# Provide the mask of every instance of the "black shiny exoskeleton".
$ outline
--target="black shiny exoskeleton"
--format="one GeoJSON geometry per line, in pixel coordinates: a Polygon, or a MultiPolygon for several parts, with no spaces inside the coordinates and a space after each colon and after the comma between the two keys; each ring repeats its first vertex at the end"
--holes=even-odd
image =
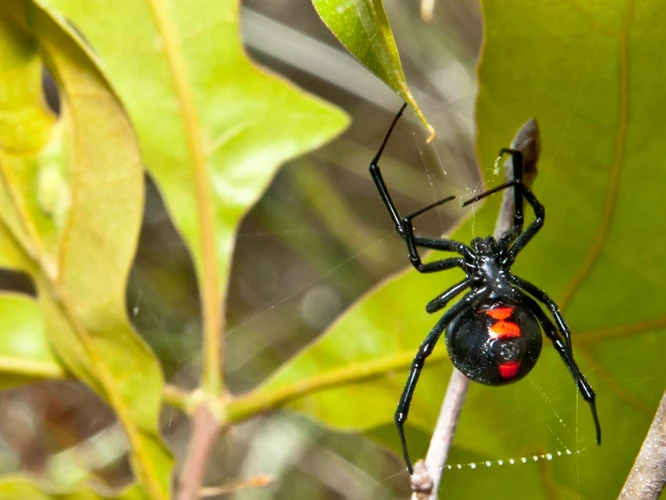
{"type": "Polygon", "coordinates": [[[454,198],[450,196],[403,217],[399,215],[380,172],[378,162],[392,132],[406,105],[402,106],[393,121],[369,169],[384,204],[399,234],[407,244],[409,261],[421,273],[431,273],[459,267],[466,273],[465,279],[446,290],[427,304],[426,311],[432,313],[442,310],[457,296],[465,290],[470,290],[443,314],[421,345],[412,363],[411,370],[395,414],[405,461],[410,474],[414,472],[407,450],[404,428],[414,390],[426,358],[431,354],[440,336],[444,330],[448,352],[455,367],[472,380],[489,385],[501,385],[520,380],[536,365],[541,349],[542,342],[541,329],[550,340],[574,379],[584,400],[589,403],[596,430],[597,443],[601,443],[601,430],[598,418],[594,392],[575,362],[572,351],[570,330],[554,301],[538,287],[513,274],[510,270],[518,254],[544,225],[545,209],[522,180],[523,156],[519,150],[501,149],[498,160],[507,152],[513,157],[514,179],[464,202],[463,206],[510,187],[514,188],[514,207],[513,228],[498,240],[492,237],[473,239],[470,245],[445,238],[428,238],[415,235],[412,222],[415,217],[454,198]],[[426,263],[422,262],[417,247],[457,253],[460,257],[450,257],[426,263]],[[535,220],[523,231],[523,197],[535,212],[535,220]],[[553,319],[547,315],[537,301],[546,307],[553,319]]]}
{"type": "Polygon", "coordinates": [[[477,382],[489,385],[502,385],[517,381],[526,375],[536,365],[542,346],[542,336],[538,321],[530,309],[507,296],[502,296],[475,305],[460,312],[446,327],[445,340],[449,354],[456,368],[469,378],[477,382]],[[493,317],[493,312],[503,312],[503,320],[493,317]]]}

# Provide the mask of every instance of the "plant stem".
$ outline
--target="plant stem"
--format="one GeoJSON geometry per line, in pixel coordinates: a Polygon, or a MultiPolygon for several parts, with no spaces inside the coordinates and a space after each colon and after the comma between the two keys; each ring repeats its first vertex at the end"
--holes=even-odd
{"type": "Polygon", "coordinates": [[[204,345],[203,366],[201,385],[205,393],[212,398],[221,397],[224,389],[223,381],[222,324],[223,313],[222,308],[223,299],[217,260],[216,238],[212,196],[206,156],[203,143],[203,134],[197,113],[195,101],[188,78],[187,62],[178,43],[177,31],[168,9],[163,1],[149,0],[148,4],[161,39],[178,100],[180,110],[185,128],[185,135],[194,184],[197,207],[199,240],[192,250],[195,256],[195,265],[197,269],[202,307],[204,345]]]}
{"type": "Polygon", "coordinates": [[[431,23],[433,20],[434,14],[435,0],[421,0],[421,5],[420,9],[421,13],[421,18],[424,23],[431,23]]]}
{"type": "Polygon", "coordinates": [[[218,420],[205,401],[197,407],[192,420],[192,435],[185,461],[180,477],[177,500],[194,500],[199,498],[199,491],[208,458],[221,428],[218,420]]]}
{"type": "Polygon", "coordinates": [[[158,0],[149,0],[148,4],[165,53],[185,128],[185,135],[194,184],[198,218],[198,240],[192,248],[199,282],[202,311],[204,345],[202,375],[200,385],[204,395],[194,411],[190,445],[181,476],[181,486],[178,492],[179,500],[192,500],[198,498],[198,492],[209,454],[220,429],[220,416],[215,411],[215,401],[222,397],[224,392],[222,338],[223,296],[217,259],[216,236],[212,195],[202,130],[188,76],[188,68],[175,26],[165,2],[158,0]]]}
{"type": "MultiPolygon", "coordinates": [[[[321,391],[332,387],[354,383],[385,375],[390,372],[409,368],[414,354],[410,352],[402,352],[395,355],[387,356],[377,360],[335,370],[296,382],[278,389],[258,391],[254,391],[236,398],[228,403],[225,410],[226,419],[224,424],[232,424],[244,420],[260,413],[275,409],[295,399],[321,391]]],[[[446,359],[446,353],[435,353],[429,358],[430,364],[446,359]]]]}
{"type": "Polygon", "coordinates": [[[259,488],[269,486],[273,481],[273,477],[263,474],[261,475],[255,476],[248,479],[217,487],[211,487],[201,488],[199,491],[200,498],[204,498],[229,494],[243,489],[252,488],[259,488]]]}
{"type": "Polygon", "coordinates": [[[424,465],[422,459],[414,466],[422,471],[420,475],[414,474],[411,477],[412,490],[414,491],[413,500],[436,499],[443,468],[447,461],[450,448],[469,386],[470,380],[463,374],[455,368],[453,368],[449,384],[431,440],[424,465]]]}
{"type": "Polygon", "coordinates": [[[165,384],[162,393],[164,402],[181,411],[187,414],[192,414],[195,401],[194,393],[189,392],[171,384],[165,384]]]}
{"type": "Polygon", "coordinates": [[[650,428],[632,469],[619,496],[619,500],[656,500],[660,495],[666,483],[666,391],[662,398],[650,428]]]}

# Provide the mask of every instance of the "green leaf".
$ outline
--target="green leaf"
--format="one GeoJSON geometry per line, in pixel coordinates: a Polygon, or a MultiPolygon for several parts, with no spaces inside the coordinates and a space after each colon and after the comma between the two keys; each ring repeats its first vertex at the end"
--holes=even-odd
{"type": "Polygon", "coordinates": [[[3,56],[0,60],[0,72],[3,76],[3,82],[1,100],[3,105],[0,109],[0,149],[9,150],[15,153],[28,153],[40,150],[49,140],[55,118],[48,110],[42,97],[41,80],[41,62],[33,56],[38,47],[36,40],[19,28],[5,21],[0,36],[0,44],[3,56]]]}
{"type": "MultiPolygon", "coordinates": [[[[663,209],[666,145],[660,132],[666,105],[660,84],[666,71],[653,57],[665,43],[666,12],[655,2],[594,4],[542,3],[526,6],[523,1],[484,2],[486,37],[479,73],[480,89],[477,107],[479,157],[490,185],[502,182],[491,170],[499,147],[507,146],[518,127],[533,115],[539,119],[543,154],[534,190],[547,209],[546,225],[519,257],[513,272],[544,288],[560,304],[571,327],[576,360],[596,391],[604,443],[596,447],[591,417],[566,368],[547,341],[537,367],[524,381],[497,389],[472,384],[458,429],[449,463],[492,462],[490,470],[445,471],[443,482],[449,496],[475,499],[492,488],[494,498],[534,498],[555,497],[608,498],[617,496],[664,388],[666,339],[663,298],[666,294],[665,238],[666,213],[663,209]],[[534,463],[531,456],[554,455],[534,463]],[[520,462],[507,469],[509,457],[520,462]],[[521,456],[529,459],[529,465],[520,465],[521,456]]],[[[350,309],[325,335],[294,358],[260,388],[237,402],[239,415],[247,416],[259,408],[284,404],[339,429],[368,430],[390,425],[413,354],[438,317],[425,314],[424,304],[463,276],[457,270],[425,277],[410,269],[372,292],[350,309]]],[[[443,341],[424,368],[408,420],[422,432],[431,433],[451,370],[443,341]]],[[[500,198],[494,197],[451,237],[464,241],[492,234],[500,198]]],[[[426,442],[409,440],[413,459],[424,454],[426,442]]]]}
{"type": "MultiPolygon", "coordinates": [[[[92,386],[112,407],[123,426],[131,447],[131,458],[137,478],[152,498],[168,498],[172,457],[159,438],[157,425],[163,382],[160,367],[152,354],[131,328],[125,310],[125,288],[138,237],[143,207],[143,171],[132,127],[117,99],[87,49],[75,42],[76,37],[69,28],[30,2],[13,0],[0,4],[2,38],[13,42],[0,46],[3,52],[15,55],[19,46],[23,54],[13,59],[31,68],[41,59],[56,80],[62,97],[63,107],[59,125],[40,132],[50,140],[31,155],[11,144],[11,133],[0,151],[0,226],[5,240],[0,248],[3,263],[28,272],[36,283],[46,333],[58,357],[76,377],[92,386]]],[[[28,88],[40,73],[26,70],[17,72],[28,88]]],[[[9,115],[11,129],[34,117],[19,114],[9,115]]],[[[29,107],[31,98],[41,104],[41,96],[33,92],[20,95],[29,107]]]]}
{"type": "Polygon", "coordinates": [[[241,218],[267,187],[281,162],[322,145],[347,124],[346,117],[331,106],[299,90],[289,83],[256,68],[245,55],[240,38],[237,1],[204,0],[169,2],[162,0],[123,0],[114,2],[113,9],[101,9],[93,3],[74,0],[40,0],[40,4],[52,6],[73,22],[100,56],[136,127],[144,159],[164,198],[171,216],[192,253],[201,291],[206,334],[204,381],[206,392],[214,396],[221,396],[220,335],[223,303],[236,230],[241,218]],[[121,27],[123,36],[109,36],[121,27]]]}
{"type": "Polygon", "coordinates": [[[322,20],[347,50],[372,72],[396,92],[406,102],[411,106],[430,134],[430,138],[434,137],[435,131],[429,124],[408,88],[402,68],[399,54],[383,4],[382,0],[352,0],[344,2],[337,0],[311,0],[322,20]]]}
{"type": "Polygon", "coordinates": [[[28,478],[20,476],[7,476],[0,479],[0,500],[15,500],[19,499],[42,500],[101,500],[105,499],[114,500],[142,500],[147,498],[136,485],[128,488],[116,495],[103,495],[91,489],[82,490],[66,493],[44,492],[42,488],[34,482],[28,478]]]}
{"type": "Polygon", "coordinates": [[[7,293],[0,293],[0,348],[0,388],[7,388],[43,378],[61,378],[65,377],[65,371],[59,362],[54,356],[46,338],[40,311],[37,303],[32,299],[23,295],[7,293]]]}
{"type": "MultiPolygon", "coordinates": [[[[0,212],[11,233],[21,246],[32,251],[31,240],[34,232],[41,232],[43,241],[50,247],[46,253],[53,253],[55,249],[53,221],[44,214],[38,203],[38,197],[33,196],[34,191],[40,189],[38,179],[42,171],[46,172],[47,168],[41,169],[39,163],[48,164],[46,158],[63,151],[55,118],[48,108],[42,95],[41,82],[42,63],[39,57],[39,42],[33,35],[5,16],[0,22],[0,71],[4,76],[0,98],[0,149],[2,153],[2,176],[4,193],[0,196],[0,212]]],[[[25,258],[11,250],[11,243],[4,241],[0,255],[7,267],[26,270],[29,265],[25,258]]]]}

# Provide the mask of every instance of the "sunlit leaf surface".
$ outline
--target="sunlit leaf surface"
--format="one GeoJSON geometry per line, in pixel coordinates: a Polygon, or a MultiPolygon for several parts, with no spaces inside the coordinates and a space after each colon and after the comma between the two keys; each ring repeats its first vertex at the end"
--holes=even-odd
{"type": "Polygon", "coordinates": [[[0,295],[0,364],[0,387],[5,388],[42,378],[60,378],[65,376],[64,369],[53,354],[46,337],[40,311],[38,305],[34,299],[19,294],[4,293],[0,295]]]}
{"type": "MultiPolygon", "coordinates": [[[[143,169],[131,126],[118,101],[86,49],[74,41],[76,37],[66,24],[61,24],[32,3],[15,0],[1,3],[3,39],[12,41],[1,46],[14,64],[14,75],[22,80],[25,91],[15,92],[15,106],[34,110],[30,114],[8,113],[2,116],[6,121],[3,131],[36,129],[34,145],[20,134],[4,133],[0,155],[0,236],[0,262],[5,266],[29,272],[36,285],[42,316],[34,309],[32,319],[23,314],[21,327],[35,335],[36,323],[43,322],[48,340],[68,371],[95,389],[112,407],[123,426],[132,450],[131,456],[135,474],[152,498],[166,498],[170,487],[171,456],[159,439],[157,425],[162,389],[162,375],[156,359],[131,328],[125,310],[126,281],[136,245],[143,207],[143,169]],[[57,80],[63,105],[59,123],[54,127],[40,95],[40,60],[57,80]]],[[[24,301],[16,307],[33,307],[24,301]]]]}
{"type": "MultiPolygon", "coordinates": [[[[479,76],[478,121],[478,154],[489,185],[501,182],[491,171],[499,147],[507,146],[518,127],[533,115],[540,121],[543,155],[534,189],[547,208],[546,226],[519,258],[513,271],[543,288],[560,303],[573,332],[575,357],[597,393],[603,436],[602,447],[596,447],[591,417],[563,363],[547,343],[533,374],[515,385],[497,389],[473,384],[463,411],[449,463],[477,464],[444,473],[443,486],[449,496],[478,499],[491,490],[494,498],[613,498],[618,494],[665,386],[666,268],[664,264],[666,216],[663,201],[666,143],[661,129],[666,103],[661,85],[666,71],[655,56],[664,45],[666,13],[654,2],[556,3],[501,2],[485,2],[486,36],[479,76]]],[[[364,297],[318,341],[302,351],[256,393],[265,396],[280,393],[287,402],[291,395],[322,388],[311,396],[291,401],[288,406],[338,428],[388,432],[411,358],[437,318],[425,314],[424,304],[461,277],[458,271],[423,277],[410,269],[364,297]]],[[[431,432],[451,370],[443,341],[427,364],[412,406],[409,422],[423,433],[431,432]]],[[[492,233],[499,202],[494,198],[452,236],[465,241],[492,233]]],[[[409,446],[414,457],[424,455],[426,444],[414,434],[409,446]]],[[[397,433],[391,444],[397,448],[397,433]]]]}
{"type": "Polygon", "coordinates": [[[38,485],[29,479],[21,476],[5,476],[0,481],[0,500],[15,500],[19,499],[42,500],[101,500],[105,499],[112,500],[141,500],[146,498],[137,487],[133,487],[115,495],[103,495],[91,489],[81,490],[64,493],[46,492],[38,485]]]}
{"type": "MultiPolygon", "coordinates": [[[[347,120],[342,113],[284,81],[260,70],[249,61],[242,48],[238,24],[238,3],[231,0],[222,1],[202,0],[183,2],[160,0],[125,0],[114,2],[113,9],[101,9],[98,4],[74,0],[40,0],[42,4],[52,6],[73,22],[98,53],[137,130],[145,163],[156,181],[171,215],[192,253],[199,279],[204,309],[205,330],[209,338],[219,335],[220,321],[236,228],[245,211],[258,199],[283,161],[324,143],[343,128],[347,120]]],[[[213,394],[220,391],[220,373],[205,373],[205,385],[213,394]]],[[[214,364],[218,345],[206,346],[207,360],[214,364]]]]}
{"type": "Polygon", "coordinates": [[[399,94],[402,99],[410,104],[419,118],[428,129],[431,136],[434,132],[413,97],[407,85],[402,68],[399,54],[383,4],[382,0],[350,0],[342,2],[338,0],[311,0],[314,6],[323,21],[349,52],[353,55],[371,71],[399,94]]]}

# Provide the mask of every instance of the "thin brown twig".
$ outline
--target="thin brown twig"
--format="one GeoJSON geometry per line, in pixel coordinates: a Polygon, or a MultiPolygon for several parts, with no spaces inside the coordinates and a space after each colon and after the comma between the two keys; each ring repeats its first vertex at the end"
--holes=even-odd
{"type": "Polygon", "coordinates": [[[232,483],[215,487],[202,487],[199,491],[199,497],[204,498],[232,493],[236,491],[248,488],[255,488],[266,487],[273,483],[273,477],[265,474],[261,474],[247,479],[232,483]]]}
{"type": "Polygon", "coordinates": [[[660,403],[647,435],[630,473],[619,496],[619,500],[656,500],[660,495],[666,484],[666,391],[660,403]]]}
{"type": "Polygon", "coordinates": [[[208,457],[214,445],[221,428],[218,420],[209,407],[207,402],[201,402],[194,414],[192,420],[192,436],[189,444],[189,448],[183,468],[180,476],[179,487],[177,496],[178,500],[194,500],[199,498],[199,491],[208,457]]]}
{"type": "Polygon", "coordinates": [[[467,377],[455,368],[453,368],[450,380],[425,460],[420,460],[414,465],[415,472],[412,476],[412,500],[425,500],[437,498],[437,493],[441,479],[442,470],[447,461],[450,448],[466,396],[470,381],[467,377]]]}
{"type": "Polygon", "coordinates": [[[424,23],[429,23],[433,21],[434,13],[435,0],[421,0],[421,9],[420,7],[421,14],[421,18],[424,23]]]}
{"type": "MultiPolygon", "coordinates": [[[[431,440],[425,461],[419,460],[414,467],[414,473],[411,477],[412,500],[436,500],[442,473],[446,464],[458,421],[465,400],[470,380],[454,367],[431,440]]],[[[540,152],[540,139],[538,125],[536,119],[530,119],[518,130],[511,144],[511,148],[520,150],[523,154],[523,178],[526,185],[531,186],[537,174],[537,164],[540,152]]],[[[514,203],[513,188],[504,191],[502,204],[494,231],[494,236],[497,240],[510,229],[513,223],[514,203]]],[[[513,177],[513,162],[509,159],[504,164],[505,178],[510,181],[513,177]]]]}

